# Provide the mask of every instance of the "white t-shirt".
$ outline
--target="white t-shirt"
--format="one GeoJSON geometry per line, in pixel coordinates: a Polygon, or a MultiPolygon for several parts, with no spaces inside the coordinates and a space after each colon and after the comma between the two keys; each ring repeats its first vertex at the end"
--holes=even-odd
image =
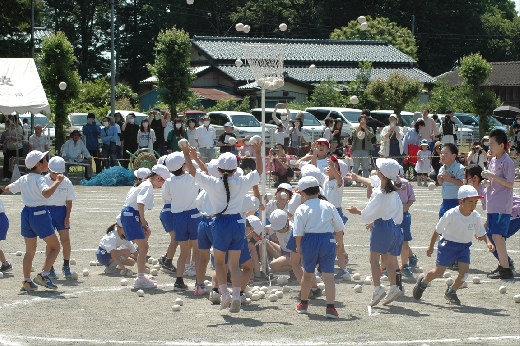
{"type": "MultiPolygon", "coordinates": [[[[64,179],[60,184],[55,191],[53,195],[50,196],[47,200],[47,205],[52,206],[65,206],[67,201],[72,201],[76,200],[76,196],[72,182],[66,177],[64,179]]],[[[51,178],[49,173],[45,177],[47,181],[47,185],[51,186],[55,182],[51,178]]]]}
{"type": "Polygon", "coordinates": [[[171,121],[167,121],[166,124],[166,126],[164,128],[164,137],[165,139],[168,138],[169,131],[173,129],[173,123],[171,121]]]}
{"type": "Polygon", "coordinates": [[[484,222],[477,211],[473,211],[469,216],[462,215],[458,206],[447,211],[438,222],[436,228],[436,232],[442,235],[444,239],[455,242],[465,244],[473,241],[473,235],[482,236],[486,234],[486,231],[484,227],[484,222]]]}
{"type": "Polygon", "coordinates": [[[282,233],[277,231],[278,232],[275,232],[280,246],[283,251],[290,252],[290,250],[286,248],[286,245],[290,235],[293,228],[293,223],[291,222],[289,222],[289,226],[287,231],[282,233]]]}
{"type": "Polygon", "coordinates": [[[47,205],[47,199],[43,196],[42,192],[51,186],[47,185],[47,181],[45,177],[39,174],[35,173],[30,173],[21,177],[16,181],[8,185],[9,190],[14,194],[20,192],[22,196],[23,204],[29,207],[33,207],[47,205]]]}
{"type": "MultiPolygon", "coordinates": [[[[260,176],[256,170],[255,170],[244,176],[238,176],[234,174],[228,178],[228,184],[230,192],[230,199],[227,210],[224,214],[238,214],[243,212],[243,206],[244,196],[252,187],[260,182],[260,176]]],[[[226,192],[223,181],[222,179],[209,176],[203,172],[197,170],[195,177],[195,182],[204,189],[208,193],[212,206],[217,213],[222,211],[226,206],[226,192]]]]}
{"type": "Polygon", "coordinates": [[[333,233],[343,231],[344,225],[342,220],[337,210],[330,202],[317,198],[313,198],[300,205],[294,215],[294,236],[303,236],[308,233],[333,233]]]}
{"type": "Polygon", "coordinates": [[[301,195],[298,193],[294,193],[291,199],[288,204],[287,213],[292,215],[293,217],[297,209],[301,204],[301,195]]]}
{"type": "Polygon", "coordinates": [[[275,131],[274,134],[275,140],[277,145],[278,144],[284,145],[284,139],[288,137],[288,133],[284,130],[285,131],[275,131]]]}
{"type": "MultiPolygon", "coordinates": [[[[163,184],[161,188],[161,192],[163,201],[163,204],[171,204],[171,196],[167,190],[166,192],[166,184],[163,184]]],[[[172,176],[174,175],[170,173],[170,176],[172,176]]]]}
{"type": "Polygon", "coordinates": [[[368,223],[380,219],[386,220],[393,219],[396,224],[401,224],[403,217],[403,206],[399,194],[395,191],[389,193],[383,193],[379,187],[374,189],[368,203],[361,213],[362,222],[368,223]]]}
{"type": "Polygon", "coordinates": [[[344,186],[342,182],[339,187],[336,179],[330,181],[327,175],[323,184],[324,195],[330,203],[334,205],[336,208],[340,208],[342,203],[343,189],[344,186]]]}
{"type": "Polygon", "coordinates": [[[166,185],[163,191],[163,199],[171,201],[171,213],[179,213],[187,210],[191,210],[197,208],[195,203],[199,190],[195,182],[195,178],[186,173],[179,176],[172,176],[164,182],[163,187],[166,185]],[[177,196],[177,199],[172,197],[177,196]]]}
{"type": "Polygon", "coordinates": [[[257,197],[247,194],[244,196],[244,200],[242,208],[242,213],[248,213],[246,212],[256,211],[258,208],[260,203],[258,198],[257,197]]]}
{"type": "Polygon", "coordinates": [[[198,142],[199,149],[200,148],[213,148],[214,146],[214,140],[216,140],[216,132],[213,126],[209,125],[209,127],[201,126],[198,127],[195,133],[195,138],[198,142]]]}
{"type": "Polygon", "coordinates": [[[146,180],[136,187],[132,187],[127,194],[124,206],[133,207],[137,212],[139,203],[144,204],[144,210],[148,210],[153,209],[154,205],[154,201],[153,186],[150,181],[146,180]]]}
{"type": "Polygon", "coordinates": [[[121,239],[116,229],[103,236],[98,246],[105,249],[108,254],[113,250],[120,248],[124,248],[130,250],[131,253],[135,253],[136,249],[133,243],[125,239],[121,239]]]}

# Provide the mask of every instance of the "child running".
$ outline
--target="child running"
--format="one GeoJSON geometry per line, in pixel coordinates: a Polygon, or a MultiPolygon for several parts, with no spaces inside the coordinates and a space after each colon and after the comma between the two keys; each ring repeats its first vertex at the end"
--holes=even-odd
{"type": "MultiPolygon", "coordinates": [[[[62,272],[65,278],[72,278],[72,274],[70,268],[71,245],[70,238],[70,216],[72,208],[72,204],[76,197],[72,182],[66,176],[59,185],[54,194],[47,199],[48,206],[47,208],[50,213],[53,225],[58,232],[63,254],[63,263],[62,272]]],[[[58,174],[62,174],[66,171],[64,159],[58,156],[50,158],[48,165],[49,173],[45,176],[48,185],[52,185],[56,180],[58,174]]],[[[49,273],[49,278],[58,278],[53,266],[49,273]]],[[[47,247],[46,252],[50,249],[47,247]]]]}
{"type": "Polygon", "coordinates": [[[298,183],[298,188],[300,192],[302,203],[295,212],[294,219],[294,237],[296,241],[296,252],[302,255],[304,272],[301,284],[301,300],[295,309],[299,314],[308,313],[308,298],[317,264],[321,268],[322,278],[325,285],[326,301],[327,303],[325,317],[335,319],[339,317],[334,305],[335,297],[334,264],[336,253],[336,242],[334,234],[343,230],[344,224],[335,207],[320,195],[320,185],[314,177],[303,177],[298,183]]]}
{"type": "Polygon", "coordinates": [[[447,301],[452,304],[460,305],[460,301],[456,293],[457,289],[461,286],[468,276],[470,260],[470,248],[474,234],[480,240],[485,240],[488,248],[490,252],[494,251],[494,247],[487,237],[483,222],[478,212],[475,211],[478,200],[483,198],[472,185],[463,185],[458,191],[459,206],[451,209],[444,214],[439,221],[431,238],[430,244],[426,253],[430,258],[434,250],[434,246],[438,239],[438,245],[436,267],[430,271],[425,275],[422,274],[418,276],[416,285],[413,290],[413,296],[417,301],[421,298],[429,283],[435,279],[442,277],[447,266],[451,265],[454,261],[458,261],[459,273],[453,284],[446,290],[444,296],[447,301]]]}
{"type": "Polygon", "coordinates": [[[139,255],[137,259],[137,265],[138,275],[134,282],[134,288],[138,289],[143,288],[157,288],[157,283],[144,275],[146,263],[146,256],[148,252],[148,239],[151,233],[150,229],[145,218],[145,211],[153,209],[154,201],[153,189],[162,187],[164,181],[170,177],[170,173],[165,165],[154,165],[149,175],[145,180],[141,181],[137,180],[127,194],[126,199],[121,214],[121,223],[124,230],[125,237],[128,241],[132,241],[139,247],[139,255]]]}
{"type": "Polygon", "coordinates": [[[50,187],[47,183],[47,180],[40,174],[48,171],[48,163],[46,158],[47,152],[42,152],[34,150],[27,154],[25,161],[26,166],[30,173],[21,177],[16,181],[7,186],[4,191],[14,193],[20,192],[24,205],[21,215],[21,233],[24,238],[26,248],[26,252],[23,261],[23,268],[24,280],[22,283],[21,291],[33,291],[38,289],[35,283],[44,287],[55,290],[58,288],[51,280],[48,275],[60,251],[60,247],[58,239],[55,233],[50,214],[47,208],[47,199],[54,194],[59,185],[64,179],[63,174],[57,174],[56,179],[50,187]],[[30,277],[31,269],[37,246],[37,237],[45,241],[48,250],[40,273],[32,281],[30,277]]]}
{"type": "MultiPolygon", "coordinates": [[[[5,207],[2,201],[0,199],[0,241],[6,241],[7,234],[9,227],[9,220],[5,213],[5,207]]],[[[5,273],[10,271],[13,269],[11,264],[7,260],[3,251],[0,248],[0,260],[1,264],[0,268],[0,272],[5,273]]],[[[0,188],[0,193],[3,192],[0,188]]]]}
{"type": "Polygon", "coordinates": [[[347,209],[349,212],[361,215],[363,222],[372,224],[370,236],[370,260],[374,290],[372,299],[370,305],[375,307],[383,298],[383,305],[386,305],[394,301],[402,292],[397,285],[397,276],[389,275],[390,287],[385,297],[385,290],[380,284],[380,266],[379,259],[381,258],[383,266],[390,273],[396,272],[398,268],[397,263],[397,256],[400,254],[402,245],[402,232],[399,225],[401,224],[403,216],[403,205],[394,185],[391,180],[396,178],[399,172],[399,164],[393,159],[380,158],[376,159],[377,175],[380,181],[380,186],[375,188],[366,207],[362,211],[353,205],[347,209]]]}

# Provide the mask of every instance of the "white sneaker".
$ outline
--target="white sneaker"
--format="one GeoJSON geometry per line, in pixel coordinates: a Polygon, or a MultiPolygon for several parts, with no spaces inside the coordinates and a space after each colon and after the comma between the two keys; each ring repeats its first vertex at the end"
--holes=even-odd
{"type": "Polygon", "coordinates": [[[209,295],[209,299],[210,301],[213,305],[216,305],[220,303],[220,297],[219,293],[216,292],[212,290],[209,295]]]}
{"type": "Polygon", "coordinates": [[[229,292],[224,292],[226,293],[223,293],[220,299],[220,310],[222,310],[228,308],[232,301],[232,298],[229,292]]]}
{"type": "Polygon", "coordinates": [[[391,286],[383,300],[383,305],[387,305],[389,304],[399,297],[401,294],[402,293],[396,285],[392,285],[394,286],[391,286]]]}
{"type": "Polygon", "coordinates": [[[239,298],[237,299],[232,299],[232,302],[230,307],[229,310],[232,313],[239,313],[240,311],[241,303],[241,299],[239,298]]]}
{"type": "Polygon", "coordinates": [[[188,269],[185,269],[183,276],[187,276],[191,277],[196,276],[196,272],[195,270],[191,268],[186,268],[188,269]]]}
{"type": "Polygon", "coordinates": [[[385,291],[383,287],[379,286],[378,287],[374,289],[372,300],[370,303],[370,306],[374,306],[378,304],[385,295],[385,291]]]}
{"type": "Polygon", "coordinates": [[[134,282],[134,288],[138,289],[147,288],[155,288],[157,287],[157,283],[154,281],[149,279],[149,278],[142,276],[144,277],[137,277],[134,282]]]}

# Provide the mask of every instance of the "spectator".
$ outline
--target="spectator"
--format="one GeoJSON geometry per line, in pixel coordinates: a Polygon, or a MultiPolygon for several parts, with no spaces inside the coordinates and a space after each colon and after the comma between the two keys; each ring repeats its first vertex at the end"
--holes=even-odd
{"type": "Polygon", "coordinates": [[[119,137],[116,125],[112,126],[112,119],[109,117],[104,117],[102,123],[104,127],[101,131],[101,139],[103,144],[102,151],[104,159],[103,166],[105,168],[109,168],[117,165],[117,145],[119,137]]]}
{"type": "Polygon", "coordinates": [[[251,136],[247,135],[244,139],[244,144],[241,148],[239,152],[240,157],[241,155],[241,161],[240,166],[245,172],[246,170],[251,171],[256,169],[256,154],[253,147],[250,143],[249,141],[251,136]]]}
{"type": "Polygon", "coordinates": [[[334,122],[330,144],[330,150],[338,157],[342,158],[344,155],[343,147],[346,145],[343,141],[349,135],[343,131],[343,122],[339,119],[335,119],[334,122]]]}
{"type": "MultiPolygon", "coordinates": [[[[173,128],[174,125],[171,118],[171,114],[169,111],[165,111],[164,113],[164,117],[166,122],[164,129],[164,138],[167,139],[170,132],[173,128]]],[[[167,146],[166,144],[167,149],[169,148],[168,144],[167,146]]]]}
{"type": "Polygon", "coordinates": [[[487,154],[482,148],[480,145],[480,142],[474,142],[472,146],[471,150],[467,155],[467,165],[476,165],[480,166],[483,170],[485,170],[487,166],[487,154]]]}
{"type": "Polygon", "coordinates": [[[135,124],[135,114],[132,112],[127,115],[126,120],[121,129],[122,133],[123,141],[123,160],[121,161],[121,165],[126,168],[128,168],[130,161],[130,154],[127,152],[134,153],[139,149],[138,141],[137,141],[139,129],[139,125],[135,124]]]}
{"type": "Polygon", "coordinates": [[[6,123],[6,134],[4,146],[8,147],[7,148],[4,157],[3,173],[4,177],[2,181],[6,182],[10,180],[12,176],[12,172],[10,169],[10,159],[14,157],[19,157],[22,153],[23,143],[22,145],[23,134],[23,130],[18,118],[18,113],[14,112],[8,116],[8,119],[6,123]]]}
{"type": "Polygon", "coordinates": [[[455,138],[457,129],[458,129],[456,125],[451,118],[452,117],[454,116],[454,112],[450,110],[447,110],[446,113],[447,113],[442,124],[442,143],[444,144],[451,143],[456,144],[456,140],[455,138]]]}
{"type": "Polygon", "coordinates": [[[167,142],[168,153],[176,152],[180,152],[181,150],[179,147],[178,142],[179,140],[188,138],[187,137],[186,131],[184,128],[183,122],[182,120],[177,118],[174,122],[174,126],[173,128],[170,132],[167,137],[167,142]]]}
{"type": "Polygon", "coordinates": [[[432,118],[435,122],[436,128],[436,134],[437,134],[435,138],[436,141],[440,141],[441,138],[440,133],[440,129],[441,123],[437,114],[433,114],[432,117],[432,118]]]}
{"type": "Polygon", "coordinates": [[[403,151],[403,128],[397,125],[398,121],[396,114],[391,114],[389,118],[389,125],[384,127],[381,132],[381,145],[379,153],[382,157],[393,158],[400,162],[403,151]]]}
{"type": "Polygon", "coordinates": [[[215,158],[214,143],[216,139],[216,132],[213,126],[210,125],[210,117],[206,115],[201,117],[202,125],[198,127],[195,133],[195,139],[198,144],[200,155],[201,153],[201,158],[204,163],[208,163],[210,161],[215,158]]]}
{"type": "MultiPolygon", "coordinates": [[[[285,103],[277,103],[273,111],[272,116],[273,121],[278,125],[282,124],[285,130],[289,129],[290,125],[289,123],[290,121],[289,111],[285,103]],[[277,116],[277,111],[279,107],[284,108],[285,108],[285,111],[281,111],[280,118],[279,120],[277,116]]],[[[286,151],[287,151],[289,144],[289,138],[288,136],[283,138],[284,142],[283,143],[285,152],[286,151]]]]}
{"type": "Polygon", "coordinates": [[[269,158],[273,168],[271,174],[275,183],[273,188],[277,188],[279,184],[284,183],[290,183],[295,174],[289,164],[289,157],[284,152],[283,145],[277,144],[275,148],[271,149],[269,158]]]}
{"type": "Polygon", "coordinates": [[[81,136],[80,132],[78,130],[74,130],[71,134],[69,139],[64,143],[61,149],[61,155],[65,161],[82,163],[89,164],[85,168],[85,178],[88,180],[92,177],[92,158],[87,148],[82,140],[79,140],[81,136]]]}
{"type": "Polygon", "coordinates": [[[150,153],[153,153],[154,144],[156,140],[155,132],[154,130],[150,128],[148,119],[144,119],[141,123],[141,125],[137,135],[137,138],[139,149],[148,148],[150,153]]]}
{"type": "Polygon", "coordinates": [[[197,148],[198,146],[195,136],[197,129],[197,123],[195,119],[191,118],[187,121],[188,128],[187,126],[186,132],[187,138],[190,146],[197,148]]]}
{"type": "Polygon", "coordinates": [[[101,133],[100,127],[95,120],[96,116],[92,113],[88,113],[87,118],[87,124],[84,125],[82,129],[83,135],[85,138],[86,146],[92,158],[93,156],[96,167],[96,173],[100,173],[103,167],[103,163],[101,159],[102,155],[100,151],[99,137],[101,133]]]}
{"type": "Polygon", "coordinates": [[[232,137],[236,139],[236,135],[232,132],[234,128],[233,123],[229,122],[227,122],[224,126],[225,133],[224,131],[219,137],[217,144],[220,148],[220,154],[228,152],[230,152],[236,155],[237,154],[236,147],[237,146],[229,144],[229,139],[232,137]]]}
{"type": "Polygon", "coordinates": [[[520,153],[520,114],[517,114],[515,121],[513,124],[512,129],[513,127],[513,142],[515,149],[517,153],[520,153]]]}
{"type": "Polygon", "coordinates": [[[120,112],[116,112],[114,115],[114,125],[117,125],[118,132],[118,136],[119,140],[116,146],[117,148],[117,159],[119,160],[123,158],[123,153],[124,143],[122,133],[122,127],[124,123],[122,116],[120,112]]]}
{"type": "Polygon", "coordinates": [[[429,117],[429,110],[428,108],[424,108],[422,112],[422,118],[425,124],[425,125],[420,131],[421,139],[426,139],[428,142],[430,151],[433,151],[433,149],[436,139],[436,137],[438,134],[437,128],[435,120],[429,117]]]}
{"type": "Polygon", "coordinates": [[[404,155],[409,155],[409,145],[420,145],[421,139],[420,133],[421,129],[425,126],[424,120],[423,119],[419,119],[414,123],[414,127],[409,129],[407,133],[404,137],[403,144],[402,146],[404,155]]]}
{"type": "Polygon", "coordinates": [[[158,108],[154,108],[152,112],[151,112],[149,116],[150,130],[154,130],[156,140],[153,143],[153,148],[160,156],[163,155],[164,151],[165,142],[164,129],[166,126],[166,120],[164,116],[158,108]]]}
{"type": "Polygon", "coordinates": [[[294,151],[296,156],[300,158],[303,154],[303,150],[302,146],[305,141],[303,138],[303,134],[302,123],[299,118],[295,119],[295,120],[290,122],[291,126],[288,131],[290,138],[291,139],[290,144],[294,151]]]}
{"type": "Polygon", "coordinates": [[[440,159],[442,144],[440,141],[437,141],[434,146],[434,151],[432,155],[431,165],[433,170],[434,171],[430,174],[430,178],[435,181],[436,185],[439,186],[437,178],[441,166],[440,159]]]}
{"type": "Polygon", "coordinates": [[[34,134],[29,137],[29,151],[36,150],[43,152],[49,151],[49,147],[46,135],[42,133],[42,127],[40,124],[36,124],[34,128],[35,132],[34,134]]]}
{"type": "Polygon", "coordinates": [[[374,135],[371,139],[371,144],[376,144],[377,140],[375,135],[377,132],[377,128],[381,126],[381,128],[385,126],[385,124],[378,120],[371,117],[371,115],[370,110],[366,109],[362,109],[361,115],[366,115],[367,119],[367,127],[371,128],[374,135]]]}
{"type": "Polygon", "coordinates": [[[280,144],[284,146],[285,149],[285,147],[286,139],[288,142],[289,136],[289,134],[287,130],[284,126],[282,122],[277,125],[277,129],[274,134],[276,144],[280,144]]]}
{"type": "Polygon", "coordinates": [[[362,113],[359,117],[358,120],[360,124],[355,130],[353,137],[351,150],[352,150],[353,161],[354,165],[353,170],[357,175],[360,163],[362,167],[362,176],[367,178],[369,173],[368,170],[370,162],[370,154],[374,149],[372,142],[372,140],[375,136],[372,130],[368,125],[368,118],[366,114],[362,113]]]}
{"type": "Polygon", "coordinates": [[[330,142],[332,141],[332,135],[334,127],[334,119],[330,118],[327,118],[324,120],[325,126],[322,138],[328,139],[326,140],[330,142]]]}
{"type": "Polygon", "coordinates": [[[22,141],[23,147],[23,151],[22,155],[25,157],[28,154],[29,150],[29,142],[30,130],[31,130],[28,119],[24,117],[22,127],[23,133],[23,137],[22,141]]]}

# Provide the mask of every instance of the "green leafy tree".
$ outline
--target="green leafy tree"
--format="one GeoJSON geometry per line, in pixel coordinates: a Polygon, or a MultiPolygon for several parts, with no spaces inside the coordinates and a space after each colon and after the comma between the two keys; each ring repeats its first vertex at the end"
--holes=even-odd
{"type": "Polygon", "coordinates": [[[393,46],[406,54],[412,58],[417,60],[417,46],[414,37],[409,29],[401,27],[396,23],[385,17],[380,17],[373,19],[369,16],[366,16],[368,27],[366,30],[360,30],[360,24],[355,20],[350,21],[347,26],[335,30],[330,34],[330,38],[336,40],[382,40],[387,41],[393,46]]]}
{"type": "Polygon", "coordinates": [[[312,106],[319,107],[323,106],[338,107],[346,107],[348,103],[344,95],[339,91],[344,89],[341,85],[331,79],[329,76],[326,81],[321,81],[314,89],[310,97],[310,102],[312,106]]]}
{"type": "Polygon", "coordinates": [[[359,98],[359,103],[355,105],[350,105],[350,107],[355,108],[361,109],[365,108],[372,109],[377,105],[377,102],[371,98],[369,94],[366,91],[371,78],[372,65],[370,61],[359,62],[359,70],[354,81],[348,83],[347,88],[349,96],[355,95],[359,98]]]}
{"type": "Polygon", "coordinates": [[[237,101],[232,98],[225,98],[217,101],[216,105],[207,109],[206,108],[206,112],[217,111],[236,111],[245,112],[249,113],[251,109],[250,104],[250,100],[249,96],[245,96],[242,101],[237,101]]]}
{"type": "Polygon", "coordinates": [[[388,108],[393,109],[398,118],[399,122],[401,122],[401,112],[403,111],[406,104],[417,97],[421,90],[423,85],[419,81],[408,78],[402,74],[398,73],[394,73],[389,76],[388,80],[376,79],[369,84],[367,88],[367,93],[371,95],[376,100],[379,102],[381,108],[388,108]]]}
{"type": "Polygon", "coordinates": [[[65,131],[64,126],[67,121],[67,107],[73,99],[78,96],[79,80],[77,71],[73,68],[75,59],[73,47],[67,39],[64,33],[59,32],[44,39],[42,43],[42,52],[39,58],[38,68],[42,84],[48,97],[54,101],[54,108],[56,132],[56,148],[60,148],[65,140],[65,131]],[[59,90],[59,84],[64,81],[67,85],[66,90],[59,90]]]}
{"type": "Polygon", "coordinates": [[[187,100],[190,96],[189,88],[194,78],[190,66],[190,57],[191,43],[188,34],[183,30],[172,28],[164,31],[160,33],[157,39],[155,47],[156,53],[154,65],[149,65],[150,73],[158,78],[158,90],[161,100],[170,106],[171,114],[177,114],[176,108],[179,103],[187,100]]]}
{"type": "Polygon", "coordinates": [[[472,106],[470,100],[467,96],[469,94],[469,90],[468,86],[464,84],[453,87],[449,86],[447,82],[444,78],[439,78],[430,93],[430,98],[427,106],[431,113],[445,113],[449,109],[453,110],[456,112],[471,112],[472,106]]]}

